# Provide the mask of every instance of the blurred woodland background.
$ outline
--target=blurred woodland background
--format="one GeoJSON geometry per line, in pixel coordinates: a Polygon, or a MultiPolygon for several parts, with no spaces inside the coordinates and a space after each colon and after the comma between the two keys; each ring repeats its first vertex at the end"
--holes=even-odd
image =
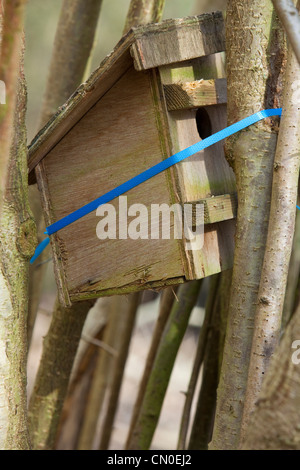
{"type": "MultiPolygon", "coordinates": [[[[0,175],[2,179],[0,205],[0,370],[0,449],[76,449],[198,449],[299,449],[300,369],[290,352],[300,337],[300,211],[295,208],[299,204],[300,130],[300,71],[299,0],[103,0],[3,0],[0,4],[0,79],[5,83],[7,100],[0,108],[0,175]],[[226,117],[229,125],[263,109],[283,108],[282,115],[262,120],[225,140],[225,156],[235,175],[238,210],[236,218],[233,268],[211,276],[154,292],[149,290],[125,295],[74,302],[70,308],[58,303],[50,245],[45,249],[36,263],[28,265],[38,241],[44,239],[45,226],[37,185],[28,185],[27,147],[39,130],[110,52],[128,29],[134,25],[216,11],[224,11],[225,24],[227,98],[226,117]],[[25,50],[23,43],[24,13],[25,17],[25,50]]],[[[222,52],[218,57],[219,68],[224,66],[222,52]]],[[[214,62],[216,55],[207,58],[214,62]]]]}

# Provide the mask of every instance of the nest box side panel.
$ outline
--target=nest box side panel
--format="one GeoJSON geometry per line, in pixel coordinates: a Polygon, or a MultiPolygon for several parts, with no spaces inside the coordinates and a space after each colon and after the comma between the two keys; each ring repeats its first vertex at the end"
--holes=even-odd
{"type": "MultiPolygon", "coordinates": [[[[172,152],[177,152],[226,127],[226,96],[224,92],[224,82],[225,74],[222,54],[216,54],[208,57],[204,57],[176,65],[172,65],[159,68],[159,78],[166,97],[171,105],[173,110],[167,109],[166,103],[166,113],[169,124],[173,147],[172,152]],[[206,97],[208,105],[197,108],[195,103],[204,104],[204,98],[192,92],[203,80],[211,80],[206,97]],[[176,87],[172,90],[176,92],[174,101],[166,96],[166,91],[171,92],[174,85],[183,89],[189,100],[179,100],[176,87]],[[221,85],[222,91],[218,94],[216,84],[221,85]],[[175,100],[178,105],[174,110],[175,100]],[[191,93],[186,92],[191,87],[191,93]]],[[[234,175],[225,158],[223,147],[225,142],[220,142],[190,157],[172,168],[174,183],[177,189],[178,197],[184,202],[198,201],[204,199],[211,202],[211,198],[219,196],[218,201],[224,195],[224,201],[229,197],[231,201],[235,201],[236,188],[234,175]]],[[[225,215],[222,222],[211,223],[205,224],[204,245],[201,250],[186,250],[186,255],[188,262],[190,279],[199,278],[211,275],[231,267],[233,261],[235,222],[233,218],[235,210],[231,210],[227,221],[225,215]]]]}
{"type": "MultiPolygon", "coordinates": [[[[163,157],[162,135],[157,118],[157,110],[153,94],[150,72],[138,72],[131,68],[117,82],[66,135],[42,161],[43,173],[38,179],[43,181],[42,196],[46,213],[47,225],[63,217],[159,162],[163,157]]],[[[110,215],[115,214],[116,238],[99,239],[96,233],[98,223],[103,219],[94,212],[87,215],[51,236],[54,251],[56,276],[66,287],[71,301],[91,297],[129,292],[143,288],[177,283],[185,280],[179,240],[174,240],[145,238],[133,239],[129,237],[129,224],[135,217],[119,220],[124,214],[124,205],[120,208],[120,197],[110,203],[110,215]]],[[[127,206],[134,210],[133,204],[141,204],[147,208],[149,217],[152,204],[171,203],[166,171],[124,194],[127,206]]],[[[113,218],[109,228],[114,228],[113,218]]]]}

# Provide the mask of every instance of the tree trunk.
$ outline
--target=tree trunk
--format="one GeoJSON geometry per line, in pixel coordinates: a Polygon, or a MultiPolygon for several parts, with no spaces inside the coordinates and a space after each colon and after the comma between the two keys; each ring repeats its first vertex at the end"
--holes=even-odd
{"type": "Polygon", "coordinates": [[[242,448],[246,450],[300,450],[300,433],[299,420],[300,398],[300,370],[299,366],[300,362],[300,303],[296,311],[287,327],[278,349],[273,357],[265,378],[254,413],[252,414],[242,448]]]}
{"type": "MultiPolygon", "coordinates": [[[[293,50],[295,54],[299,64],[300,64],[300,18],[297,10],[294,5],[293,0],[272,0],[275,8],[280,19],[284,27],[293,50]]],[[[297,5],[299,10],[300,3],[299,0],[297,5]]]]}
{"type": "MultiPolygon", "coordinates": [[[[27,418],[26,379],[27,355],[27,344],[26,329],[28,305],[28,274],[29,260],[33,254],[36,243],[36,234],[34,221],[29,206],[27,188],[27,155],[25,118],[27,97],[22,63],[18,86],[13,135],[13,144],[10,150],[7,178],[4,187],[3,208],[0,221],[1,225],[0,239],[1,243],[0,302],[0,448],[11,450],[25,450],[30,448],[27,418]]],[[[17,65],[21,63],[16,56],[17,65]]]]}
{"type": "MultiPolygon", "coordinates": [[[[235,171],[238,196],[238,208],[233,273],[230,299],[228,325],[226,335],[221,375],[219,384],[215,425],[210,449],[236,449],[239,445],[241,425],[251,346],[256,303],[267,233],[270,204],[273,162],[275,151],[277,134],[273,120],[269,119],[253,125],[226,141],[226,156],[235,171]]],[[[272,3],[268,0],[228,0],[226,32],[228,99],[228,119],[230,124],[262,109],[274,106],[275,91],[279,84],[283,55],[279,46],[278,31],[273,15],[272,3]]]]}
{"type": "Polygon", "coordinates": [[[253,411],[270,359],[279,341],[281,329],[283,307],[288,274],[288,270],[295,228],[295,219],[300,161],[300,97],[299,93],[300,85],[300,67],[294,55],[290,49],[285,76],[285,83],[283,97],[283,110],[275,156],[270,217],[266,247],[260,282],[255,318],[253,339],[249,369],[249,374],[245,400],[242,424],[242,434],[244,435],[247,429],[249,417],[253,411]]]}
{"type": "MultiPolygon", "coordinates": [[[[48,120],[75,90],[82,80],[92,50],[102,0],[63,0],[59,21],[57,28],[47,84],[40,119],[41,128],[48,120]]],[[[28,339],[30,341],[40,299],[42,284],[46,266],[43,262],[51,256],[51,251],[49,246],[41,255],[39,264],[31,266],[30,271],[29,302],[28,339]]],[[[35,215],[38,231],[39,242],[43,239],[45,227],[39,195],[36,185],[30,187],[30,203],[35,215]]]]}

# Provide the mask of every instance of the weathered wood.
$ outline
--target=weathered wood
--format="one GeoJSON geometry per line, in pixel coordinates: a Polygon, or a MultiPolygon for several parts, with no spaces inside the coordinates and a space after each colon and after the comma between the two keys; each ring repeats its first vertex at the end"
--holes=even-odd
{"type": "Polygon", "coordinates": [[[135,40],[131,47],[131,53],[133,57],[136,70],[144,70],[164,65],[183,61],[220,52],[225,50],[224,20],[221,12],[212,13],[181,19],[171,19],[159,24],[153,24],[146,27],[141,27],[135,31],[135,40]]]}
{"type": "Polygon", "coordinates": [[[118,43],[112,53],[107,56],[86,82],[79,86],[77,90],[49,121],[33,140],[29,147],[29,183],[35,183],[34,167],[85,114],[118,80],[132,65],[133,60],[137,69],[142,70],[164,64],[190,59],[224,50],[225,46],[224,37],[224,23],[222,14],[218,12],[200,16],[166,21],[156,24],[144,25],[132,28],[118,43]],[[130,47],[135,45],[134,50],[130,47]],[[133,54],[133,59],[129,53],[133,54]]]}
{"type": "MultiPolygon", "coordinates": [[[[160,161],[164,156],[161,145],[161,137],[154,105],[149,73],[139,73],[132,67],[115,85],[55,147],[41,162],[37,175],[48,225],[59,219],[160,161]]],[[[98,240],[96,233],[96,226],[100,219],[93,212],[51,236],[54,253],[55,270],[61,301],[67,305],[79,295],[94,296],[96,291],[111,289],[125,291],[136,290],[140,287],[150,286],[153,281],[162,284],[162,279],[176,278],[184,276],[178,240],[130,239],[114,239],[98,240]]],[[[128,207],[135,203],[143,203],[150,211],[150,204],[171,204],[167,181],[167,172],[163,172],[150,180],[128,192],[128,207]]],[[[119,218],[119,199],[111,202],[119,218]]]]}
{"type": "MultiPolygon", "coordinates": [[[[211,14],[134,28],[124,37],[113,52],[57,113],[31,144],[29,168],[35,170],[45,214],[45,221],[48,226],[179,151],[199,141],[208,131],[217,132],[226,126],[226,101],[223,53],[214,53],[224,47],[222,14],[211,14]],[[186,97],[184,109],[175,109],[170,113],[170,97],[179,86],[186,97]],[[150,43],[161,66],[140,72],[136,68],[146,69],[153,61],[150,43]],[[139,46],[136,52],[131,48],[135,62],[130,58],[129,48],[134,44],[139,46]],[[200,52],[195,50],[195,41],[200,41],[200,52]],[[205,101],[200,99],[205,89],[205,101]],[[178,62],[172,64],[176,53],[178,62]],[[197,111],[200,102],[202,111],[197,111]],[[218,34],[213,30],[220,27],[218,34]],[[140,63],[137,68],[138,52],[140,63]],[[202,53],[210,56],[199,57],[202,53]]],[[[130,215],[119,206],[125,201],[118,198],[109,203],[115,215],[116,229],[115,236],[99,240],[96,229],[100,220],[94,211],[51,236],[56,277],[60,299],[65,306],[79,300],[174,285],[214,274],[232,266],[234,243],[235,218],[237,206],[234,175],[225,159],[221,142],[192,156],[134,188],[122,196],[130,209],[135,204],[142,204],[147,213],[143,216],[139,207],[135,206],[138,212],[130,215]],[[204,204],[204,245],[195,247],[185,232],[178,238],[175,230],[174,203],[184,207],[193,203],[192,219],[193,230],[200,223],[196,219],[195,204],[204,204]],[[159,235],[152,236],[152,210],[154,205],[162,210],[162,204],[169,212],[170,236],[165,238],[161,235],[165,220],[162,215],[156,215],[155,227],[159,227],[159,235]],[[142,216],[147,222],[147,231],[141,236],[130,237],[127,225],[140,213],[140,232],[142,228],[142,216]]]]}
{"type": "MultiPolygon", "coordinates": [[[[198,200],[225,194],[234,194],[236,190],[234,175],[225,158],[223,149],[224,143],[220,142],[213,146],[201,151],[170,169],[175,190],[175,202],[181,201],[181,203],[198,200]]],[[[191,250],[187,248],[187,241],[183,240],[184,247],[188,265],[188,275],[190,279],[205,277],[231,267],[233,258],[235,224],[234,220],[227,220],[221,223],[207,224],[205,228],[203,250],[191,250]]],[[[159,74],[156,79],[161,90],[166,85],[182,81],[192,82],[200,79],[200,73],[203,79],[218,78],[224,78],[225,73],[223,65],[223,59],[221,55],[217,55],[198,59],[184,63],[160,67],[159,74]]],[[[200,137],[197,129],[196,110],[179,110],[172,112],[168,112],[165,104],[165,117],[168,122],[172,143],[171,152],[175,153],[199,141],[200,137]]],[[[203,108],[207,111],[207,118],[212,134],[226,127],[226,104],[203,108]]]]}
{"type": "Polygon", "coordinates": [[[227,101],[227,94],[226,81],[225,77],[220,79],[200,80],[189,82],[181,82],[183,83],[165,85],[164,89],[167,105],[169,111],[181,109],[190,109],[219,104],[225,104],[227,101]]]}
{"type": "MultiPolygon", "coordinates": [[[[193,203],[194,204],[204,204],[204,224],[209,224],[223,221],[232,219],[236,217],[237,211],[237,194],[227,194],[203,199],[193,203]]],[[[193,212],[193,219],[192,217],[193,227],[196,223],[196,218],[193,212]]]]}

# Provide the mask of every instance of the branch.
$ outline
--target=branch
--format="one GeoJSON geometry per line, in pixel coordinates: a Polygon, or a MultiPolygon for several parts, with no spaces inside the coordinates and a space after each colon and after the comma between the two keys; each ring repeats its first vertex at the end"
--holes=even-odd
{"type": "Polygon", "coordinates": [[[4,10],[4,14],[0,10],[0,23],[2,24],[1,37],[0,62],[0,74],[1,86],[6,87],[6,103],[0,103],[0,214],[1,210],[3,197],[3,188],[5,187],[9,155],[12,142],[14,113],[17,93],[17,82],[19,70],[19,58],[21,50],[25,4],[26,0],[11,0],[3,3],[0,8],[4,10]]]}
{"type": "Polygon", "coordinates": [[[248,379],[242,423],[242,435],[246,432],[250,415],[254,408],[270,359],[279,341],[284,300],[294,233],[300,159],[300,67],[290,47],[287,63],[283,96],[283,110],[275,155],[270,216],[267,241],[258,295],[258,301],[255,316],[254,330],[248,379]]]}
{"type": "Polygon", "coordinates": [[[286,32],[286,33],[299,64],[300,64],[300,18],[298,10],[300,3],[299,0],[296,8],[292,0],[272,0],[273,4],[286,32]]]}

